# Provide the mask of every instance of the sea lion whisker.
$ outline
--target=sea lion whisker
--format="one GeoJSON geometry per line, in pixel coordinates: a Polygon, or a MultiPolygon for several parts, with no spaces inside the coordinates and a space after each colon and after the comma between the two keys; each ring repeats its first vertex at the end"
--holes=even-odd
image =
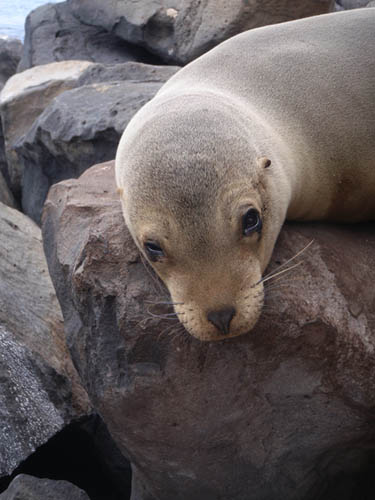
{"type": "Polygon", "coordinates": [[[264,283],[267,281],[292,270],[293,269],[294,269],[303,263],[303,261],[301,261],[289,267],[276,273],[261,279],[259,283],[264,283]]]}
{"type": "Polygon", "coordinates": [[[172,317],[167,317],[163,315],[159,315],[151,313],[149,313],[152,318],[154,318],[158,319],[171,321],[179,319],[176,317],[178,316],[172,317]]]}
{"type": "Polygon", "coordinates": [[[286,261],[278,266],[273,270],[271,271],[260,280],[257,284],[264,281],[265,279],[274,276],[278,275],[277,271],[285,266],[291,262],[299,256],[304,252],[311,246],[314,241],[315,240],[311,240],[306,246],[299,251],[292,257],[290,258],[286,261]]]}
{"type": "Polygon", "coordinates": [[[184,305],[184,302],[180,302],[164,301],[157,301],[145,300],[145,303],[147,303],[155,305],[184,305]]]}
{"type": "Polygon", "coordinates": [[[165,292],[164,285],[163,287],[162,283],[152,269],[147,261],[141,253],[141,261],[148,274],[153,282],[158,288],[161,293],[165,292]]]}

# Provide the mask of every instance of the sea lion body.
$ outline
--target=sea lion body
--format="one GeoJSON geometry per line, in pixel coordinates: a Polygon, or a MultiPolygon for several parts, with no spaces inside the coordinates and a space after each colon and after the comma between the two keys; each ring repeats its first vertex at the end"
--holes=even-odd
{"type": "Polygon", "coordinates": [[[203,340],[212,340],[240,334],[250,330],[259,316],[263,302],[262,274],[269,261],[275,242],[285,218],[297,220],[326,220],[349,222],[375,219],[375,9],[360,9],[308,18],[252,30],[233,37],[182,69],[166,83],[154,98],[136,114],[123,134],[116,159],[116,179],[120,189],[125,220],[137,244],[146,257],[150,258],[150,243],[163,252],[151,263],[169,289],[179,318],[192,334],[203,340]],[[249,209],[251,221],[257,213],[259,224],[247,234],[244,227],[249,209]]]}

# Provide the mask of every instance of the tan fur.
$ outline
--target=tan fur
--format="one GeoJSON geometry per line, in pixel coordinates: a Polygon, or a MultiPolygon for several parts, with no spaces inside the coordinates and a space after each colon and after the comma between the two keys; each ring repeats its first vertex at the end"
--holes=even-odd
{"type": "Polygon", "coordinates": [[[178,316],[190,333],[202,340],[218,340],[224,336],[207,318],[208,312],[234,307],[236,312],[230,323],[229,338],[249,331],[258,319],[263,303],[263,287],[260,281],[285,218],[304,220],[325,219],[352,222],[375,219],[375,9],[361,9],[310,18],[248,31],[227,41],[179,71],[131,121],[121,139],[116,160],[116,180],[123,193],[121,198],[125,220],[137,245],[144,254],[144,241],[157,241],[166,255],[152,265],[169,289],[178,316]],[[244,237],[240,219],[249,207],[259,210],[263,221],[263,232],[244,237]]]}

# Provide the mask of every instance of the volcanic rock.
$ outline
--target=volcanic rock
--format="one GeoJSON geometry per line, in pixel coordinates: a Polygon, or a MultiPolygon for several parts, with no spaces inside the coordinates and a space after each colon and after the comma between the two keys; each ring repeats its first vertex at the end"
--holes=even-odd
{"type": "Polygon", "coordinates": [[[6,491],[0,495],[0,500],[90,500],[86,493],[72,484],[66,481],[56,481],[48,479],[42,479],[23,474],[16,477],[6,491]]]}
{"type": "Polygon", "coordinates": [[[120,449],[132,461],[133,477],[132,500],[186,500],[227,498],[233,500],[317,500],[348,500],[354,498],[373,498],[375,491],[374,478],[375,368],[375,288],[375,234],[372,223],[341,226],[318,224],[286,224],[282,231],[269,268],[274,270],[313,240],[309,248],[301,255],[302,263],[283,280],[277,281],[268,288],[264,313],[256,326],[249,334],[219,342],[203,343],[190,336],[170,313],[166,291],[141,258],[123,221],[119,199],[115,191],[113,164],[108,163],[90,168],[77,180],[68,180],[52,187],[45,207],[43,233],[45,251],[64,317],[72,356],[91,398],[120,449]]]}
{"type": "Polygon", "coordinates": [[[229,1],[206,0],[202,2],[182,0],[167,1],[163,0],[147,0],[128,2],[120,0],[67,0],[71,12],[85,24],[101,27],[113,34],[131,43],[142,47],[169,63],[185,64],[233,35],[252,28],[324,13],[333,10],[333,0],[305,0],[301,1],[285,0],[274,2],[234,0],[229,1]]]}
{"type": "Polygon", "coordinates": [[[0,203],[0,391],[0,477],[8,475],[37,448],[71,422],[89,414],[91,410],[87,395],[80,382],[76,371],[73,366],[64,335],[62,315],[48,271],[43,251],[40,230],[29,218],[17,211],[0,203]]]}
{"type": "Polygon", "coordinates": [[[28,15],[25,25],[25,38],[23,55],[19,65],[18,71],[23,71],[32,67],[44,64],[66,60],[84,60],[94,62],[113,64],[129,61],[158,62],[149,55],[144,53],[143,49],[133,46],[121,39],[109,33],[101,27],[90,26],[82,23],[71,14],[66,2],[54,4],[46,4],[34,10],[28,15]]]}

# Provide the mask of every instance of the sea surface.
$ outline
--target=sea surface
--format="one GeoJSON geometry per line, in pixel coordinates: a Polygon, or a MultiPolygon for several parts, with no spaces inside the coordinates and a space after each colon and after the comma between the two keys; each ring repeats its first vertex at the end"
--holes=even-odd
{"type": "Polygon", "coordinates": [[[24,37],[24,25],[26,17],[28,13],[41,5],[48,3],[56,3],[62,0],[0,0],[0,36],[9,36],[18,38],[23,41],[24,37]]]}

